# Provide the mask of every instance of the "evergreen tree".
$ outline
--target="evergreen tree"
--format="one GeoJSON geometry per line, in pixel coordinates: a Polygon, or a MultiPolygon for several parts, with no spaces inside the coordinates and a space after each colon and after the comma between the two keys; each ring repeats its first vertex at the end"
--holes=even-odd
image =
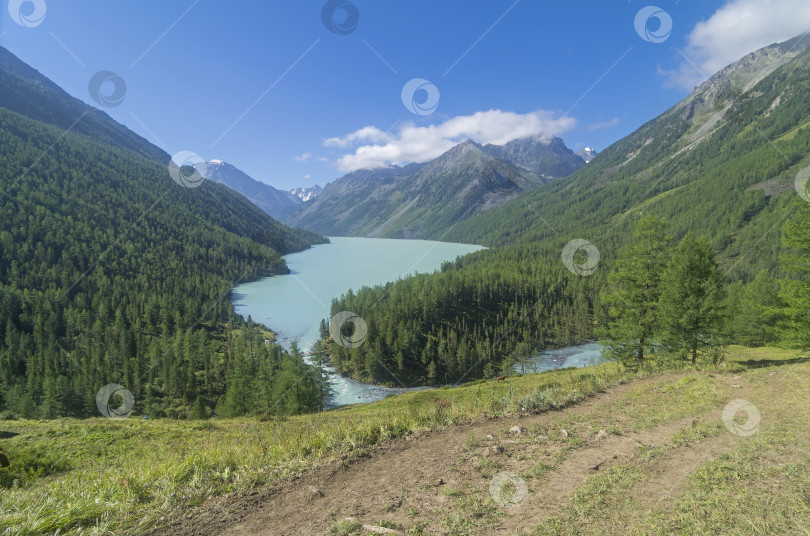
{"type": "Polygon", "coordinates": [[[311,355],[311,364],[317,368],[317,385],[320,392],[320,411],[324,410],[324,402],[334,396],[335,392],[328,378],[327,366],[329,365],[329,353],[325,341],[318,341],[313,347],[311,355]]]}
{"type": "Polygon", "coordinates": [[[198,420],[207,419],[208,417],[207,409],[203,400],[201,396],[197,396],[192,409],[191,419],[198,420]]]}
{"type": "Polygon", "coordinates": [[[784,341],[792,346],[806,350],[810,349],[810,204],[802,203],[797,212],[785,225],[783,237],[783,246],[788,249],[781,255],[782,266],[792,277],[781,281],[782,291],[780,295],[786,305],[783,311],[783,318],[780,324],[779,329],[784,341]]]}
{"type": "Polygon", "coordinates": [[[764,270],[759,273],[755,279],[746,285],[736,282],[729,287],[729,296],[726,307],[729,313],[727,338],[748,346],[762,346],[777,341],[777,330],[778,312],[782,305],[782,301],[779,296],[779,282],[771,276],[768,271],[764,270]]]}
{"type": "Polygon", "coordinates": [[[689,232],[675,249],[670,262],[662,277],[660,305],[663,343],[666,348],[683,356],[691,355],[692,364],[696,362],[698,352],[701,348],[718,345],[722,326],[722,311],[721,304],[725,293],[723,277],[716,264],[714,250],[705,238],[696,238],[689,232]]]}
{"type": "Polygon", "coordinates": [[[526,369],[532,355],[531,348],[525,342],[521,342],[516,347],[509,360],[520,366],[521,370],[521,374],[526,374],[526,369]]]}
{"type": "Polygon", "coordinates": [[[642,365],[646,353],[650,353],[653,348],[653,337],[660,327],[659,314],[662,275],[665,270],[670,252],[672,240],[665,232],[665,220],[652,216],[646,216],[637,222],[634,237],[634,242],[621,251],[615,269],[608,277],[608,284],[601,293],[601,300],[607,311],[606,325],[599,329],[600,342],[605,346],[607,356],[628,363],[642,365]]]}

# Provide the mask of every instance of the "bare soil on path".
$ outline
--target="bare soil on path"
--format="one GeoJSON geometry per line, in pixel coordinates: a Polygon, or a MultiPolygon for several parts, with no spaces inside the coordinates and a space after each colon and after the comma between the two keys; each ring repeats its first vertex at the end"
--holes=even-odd
{"type": "MultiPolygon", "coordinates": [[[[651,382],[673,381],[679,373],[642,379],[615,387],[567,408],[534,415],[511,416],[465,425],[452,426],[386,442],[350,458],[329,460],[271,488],[254,491],[253,495],[211,500],[186,512],[182,517],[168,520],[155,534],[177,536],[246,535],[293,536],[329,534],[333,523],[350,518],[365,526],[358,534],[405,534],[421,521],[425,526],[417,534],[519,534],[530,530],[547,517],[558,514],[570,504],[573,494],[592,477],[618,464],[640,464],[654,476],[637,484],[632,495],[645,508],[668,508],[685,486],[686,478],[701,466],[732,448],[740,438],[724,433],[685,445],[672,443],[674,434],[694,426],[697,421],[708,422],[720,418],[722,405],[702,415],[675,419],[638,432],[608,433],[590,425],[591,418],[621,405],[630,391],[651,382]],[[516,507],[500,506],[491,501],[490,485],[494,476],[505,472],[523,476],[528,484],[528,494],[516,507]],[[454,532],[452,512],[459,512],[459,518],[481,516],[463,531],[454,532]],[[659,446],[671,447],[652,461],[643,454],[659,446]],[[379,527],[380,520],[386,520],[393,529],[379,527]],[[573,426],[570,430],[561,430],[560,422],[573,426]],[[521,432],[509,432],[512,426],[521,426],[521,432]]],[[[735,393],[744,396],[744,380],[735,379],[735,393]]],[[[639,511],[627,515],[644,515],[639,511]]]]}

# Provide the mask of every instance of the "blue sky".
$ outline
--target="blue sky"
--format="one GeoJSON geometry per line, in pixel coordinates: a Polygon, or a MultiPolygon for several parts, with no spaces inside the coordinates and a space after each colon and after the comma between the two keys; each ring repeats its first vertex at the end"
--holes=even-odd
{"type": "MultiPolygon", "coordinates": [[[[589,145],[600,151],[685,97],[694,83],[747,52],[810,28],[810,3],[805,0],[653,1],[672,22],[671,34],[657,38],[662,20],[654,15],[644,27],[653,38],[645,40],[634,25],[637,15],[650,1],[604,0],[577,1],[493,0],[488,2],[341,0],[360,15],[356,27],[335,33],[323,22],[324,1],[217,2],[213,0],[65,1],[35,0],[45,6],[44,19],[31,22],[35,4],[22,1],[22,16],[12,17],[20,0],[12,0],[10,9],[3,10],[0,43],[75,96],[98,107],[171,154],[189,150],[207,159],[227,160],[255,178],[281,188],[323,184],[354,168],[430,158],[450,144],[470,136],[480,142],[503,142],[516,133],[561,136],[575,151],[589,145]],[[117,74],[127,85],[122,103],[105,108],[93,100],[87,87],[91,77],[103,69],[117,74]],[[402,99],[403,87],[416,77],[426,81],[412,99],[402,99]],[[435,109],[414,109],[429,95],[439,99],[435,109]]],[[[330,19],[339,30],[349,13],[339,6],[330,19]]],[[[110,92],[111,81],[101,91],[110,92]]]]}

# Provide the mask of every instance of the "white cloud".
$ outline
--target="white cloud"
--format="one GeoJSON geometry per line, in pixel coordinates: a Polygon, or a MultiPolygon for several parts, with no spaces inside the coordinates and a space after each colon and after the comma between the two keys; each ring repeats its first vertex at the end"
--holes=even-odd
{"type": "Polygon", "coordinates": [[[310,173],[303,176],[304,180],[309,180],[311,177],[310,173]]]}
{"type": "Polygon", "coordinates": [[[324,146],[344,148],[351,146],[359,142],[376,143],[386,142],[390,141],[392,137],[388,134],[373,126],[366,126],[346,136],[329,138],[324,141],[324,146]]]}
{"type": "Polygon", "coordinates": [[[683,51],[686,57],[679,67],[673,71],[658,70],[668,77],[670,86],[690,89],[718,71],[749,53],[771,44],[784,41],[810,29],[810,0],[730,0],[707,19],[697,24],[687,38],[687,48],[683,51]]]}
{"type": "Polygon", "coordinates": [[[607,121],[595,123],[590,125],[585,128],[586,131],[592,131],[601,130],[613,127],[619,124],[619,120],[617,116],[607,121]]]}
{"type": "Polygon", "coordinates": [[[295,160],[299,162],[306,162],[312,157],[312,153],[306,152],[302,154],[294,157],[294,161],[295,160]]]}
{"type": "Polygon", "coordinates": [[[503,144],[515,139],[529,137],[549,139],[575,127],[576,120],[569,117],[555,118],[551,112],[541,111],[523,114],[498,110],[491,110],[452,118],[440,124],[428,126],[417,126],[411,123],[403,124],[396,134],[385,133],[374,127],[368,126],[345,136],[326,139],[323,145],[345,148],[361,143],[367,143],[338,159],[337,166],[343,172],[361,169],[386,167],[393,164],[424,162],[437,157],[462,141],[470,139],[482,144],[503,144]]]}

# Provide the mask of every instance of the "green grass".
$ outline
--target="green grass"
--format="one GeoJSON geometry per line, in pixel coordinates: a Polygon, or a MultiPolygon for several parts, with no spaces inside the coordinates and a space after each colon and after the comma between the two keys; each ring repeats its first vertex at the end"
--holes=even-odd
{"type": "Polygon", "coordinates": [[[441,488],[441,493],[446,496],[451,497],[458,497],[463,495],[461,490],[457,488],[449,486],[447,487],[441,488]]]}
{"type": "MultiPolygon", "coordinates": [[[[523,412],[538,412],[571,404],[615,384],[625,382],[641,375],[610,364],[579,369],[556,371],[511,378],[504,382],[476,382],[458,388],[401,394],[376,403],[341,408],[319,414],[260,421],[253,419],[215,420],[200,422],[164,420],[65,419],[52,421],[0,421],[0,446],[11,457],[12,468],[0,470],[0,533],[11,535],[68,534],[144,533],[158,519],[214,497],[240,494],[301,472],[319,461],[362,455],[365,448],[386,440],[433,428],[523,412]],[[442,408],[433,401],[436,395],[450,402],[442,408]]],[[[625,419],[633,419],[646,429],[662,419],[699,412],[718,401],[716,383],[709,375],[692,372],[675,381],[652,382],[633,392],[634,405],[617,409],[625,419]],[[678,395],[684,404],[667,404],[665,399],[678,395]],[[639,414],[636,406],[649,408],[639,414]]],[[[463,520],[447,517],[445,526],[449,532],[463,533],[463,520]]],[[[745,351],[760,365],[776,352],[745,351]]],[[[606,415],[592,422],[606,430],[616,424],[606,415]]],[[[581,438],[569,437],[561,455],[581,444],[581,438]]],[[[478,497],[443,492],[458,501],[478,501],[478,497]]],[[[538,465],[532,476],[540,478],[551,467],[538,465]]],[[[733,348],[729,354],[737,360],[743,351],[733,348]]],[[[470,437],[468,447],[477,446],[481,438],[470,437]]],[[[479,506],[465,508],[478,513],[479,506]]],[[[648,369],[644,376],[656,374],[648,369]]]]}
{"type": "Polygon", "coordinates": [[[329,530],[329,534],[339,536],[347,536],[353,534],[358,534],[362,528],[362,524],[353,520],[345,520],[337,522],[331,524],[329,530]]]}
{"type": "Polygon", "coordinates": [[[729,384],[735,381],[745,382],[752,388],[746,396],[759,410],[762,416],[758,433],[746,438],[732,436],[720,419],[693,420],[673,436],[670,444],[642,450],[631,462],[621,463],[589,478],[574,494],[570,503],[558,514],[546,518],[531,533],[535,536],[623,533],[630,535],[717,534],[733,535],[810,534],[810,493],[807,489],[807,475],[810,470],[810,409],[806,402],[806,393],[810,391],[810,363],[794,351],[768,348],[750,349],[734,346],[729,353],[735,361],[726,370],[738,375],[724,386],[709,373],[685,375],[679,378],[649,383],[631,390],[630,399],[636,399],[624,412],[645,428],[650,424],[689,415],[699,416],[705,410],[702,399],[721,407],[740,392],[729,384]],[[680,488],[672,481],[674,493],[661,502],[636,490],[639,485],[661,484],[658,464],[677,452],[711,438],[725,440],[728,444],[724,451],[689,474],[680,488]],[[668,408],[655,403],[656,393],[675,392],[680,396],[663,398],[668,408]]]}

